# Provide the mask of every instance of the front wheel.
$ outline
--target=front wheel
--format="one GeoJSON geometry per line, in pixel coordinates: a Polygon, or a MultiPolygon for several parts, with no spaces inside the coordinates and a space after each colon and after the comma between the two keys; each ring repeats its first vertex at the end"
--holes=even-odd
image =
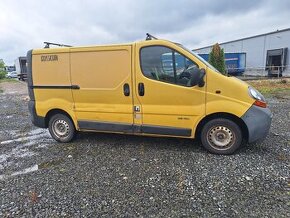
{"type": "Polygon", "coordinates": [[[50,118],[48,128],[49,126],[49,131],[51,135],[56,141],[66,143],[66,142],[70,142],[74,137],[76,132],[74,125],[70,118],[62,114],[55,114],[50,118]]]}
{"type": "Polygon", "coordinates": [[[234,122],[228,119],[220,118],[216,119],[211,120],[205,124],[201,132],[201,141],[203,145],[206,149],[212,153],[219,154],[231,154],[237,150],[240,146],[242,142],[242,132],[239,126],[234,122]]]}

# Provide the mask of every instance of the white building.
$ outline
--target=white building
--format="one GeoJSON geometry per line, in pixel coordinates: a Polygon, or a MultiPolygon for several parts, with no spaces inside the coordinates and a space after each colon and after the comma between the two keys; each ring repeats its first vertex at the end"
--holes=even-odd
{"type": "MultiPolygon", "coordinates": [[[[289,66],[290,60],[290,56],[288,53],[288,48],[290,45],[290,28],[286,28],[288,29],[279,30],[272,32],[235,40],[227,42],[221,43],[220,46],[224,49],[225,53],[246,53],[246,70],[245,74],[260,74],[267,75],[269,71],[274,74],[278,72],[284,76],[290,76],[290,71],[289,66]]],[[[208,54],[211,50],[212,46],[208,46],[202,48],[194,49],[195,52],[199,54],[208,54]]]]}

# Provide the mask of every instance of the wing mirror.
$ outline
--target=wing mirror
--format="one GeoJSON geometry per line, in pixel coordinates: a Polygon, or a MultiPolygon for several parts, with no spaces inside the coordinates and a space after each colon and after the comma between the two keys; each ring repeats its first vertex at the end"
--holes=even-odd
{"type": "Polygon", "coordinates": [[[202,69],[198,69],[198,71],[194,72],[192,75],[192,76],[190,80],[189,86],[194,86],[198,85],[199,87],[203,87],[205,84],[204,77],[206,72],[205,69],[201,68],[202,69]]]}

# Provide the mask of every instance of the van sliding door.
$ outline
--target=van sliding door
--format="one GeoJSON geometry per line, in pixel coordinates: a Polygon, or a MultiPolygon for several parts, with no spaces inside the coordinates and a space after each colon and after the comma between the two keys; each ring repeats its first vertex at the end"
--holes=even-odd
{"type": "Polygon", "coordinates": [[[108,46],[84,48],[71,48],[71,76],[72,84],[78,85],[80,89],[73,89],[73,94],[75,113],[77,117],[78,123],[80,129],[101,131],[124,132],[132,132],[133,119],[132,104],[132,93],[131,46],[108,46]]]}

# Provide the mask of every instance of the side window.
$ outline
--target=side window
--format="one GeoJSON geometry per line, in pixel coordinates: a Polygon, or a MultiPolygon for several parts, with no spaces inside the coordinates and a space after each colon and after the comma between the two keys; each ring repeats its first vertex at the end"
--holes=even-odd
{"type": "Polygon", "coordinates": [[[198,72],[198,65],[186,57],[175,51],[169,48],[162,46],[151,46],[149,47],[145,47],[141,49],[141,68],[144,75],[145,76],[152,79],[164,82],[176,84],[184,86],[191,86],[190,83],[193,74],[198,72]]]}

